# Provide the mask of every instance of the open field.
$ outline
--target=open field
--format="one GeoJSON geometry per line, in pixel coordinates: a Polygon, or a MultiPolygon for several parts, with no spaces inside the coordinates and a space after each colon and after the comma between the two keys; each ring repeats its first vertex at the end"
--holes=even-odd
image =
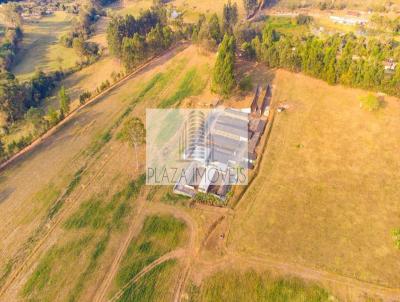
{"type": "Polygon", "coordinates": [[[116,193],[111,198],[103,197],[107,194],[97,195],[82,203],[77,210],[68,217],[63,226],[65,238],[51,248],[40,260],[36,268],[24,286],[22,293],[23,297],[30,300],[51,301],[60,296],[66,297],[70,300],[75,300],[79,298],[91,276],[95,271],[99,261],[109,244],[111,236],[118,236],[118,232],[124,225],[132,210],[135,206],[136,200],[143,185],[143,177],[129,183],[121,191],[116,193]],[[73,262],[77,266],[70,267],[73,262]],[[71,232],[75,230],[80,232],[71,232]]]}
{"type": "MultiPolygon", "coordinates": [[[[115,281],[115,288],[120,289],[127,285],[138,273],[148,265],[165,254],[179,247],[183,247],[187,243],[188,239],[187,228],[185,223],[171,216],[151,216],[146,218],[141,231],[136,238],[132,240],[121,262],[115,281]]],[[[119,301],[148,301],[149,296],[154,296],[153,300],[156,301],[162,297],[165,293],[172,290],[174,286],[168,287],[168,282],[164,282],[164,289],[160,289],[160,293],[152,292],[156,289],[153,284],[150,288],[153,290],[149,290],[145,293],[138,295],[138,284],[133,284],[125,289],[119,301]]],[[[146,275],[145,283],[150,282],[155,282],[156,279],[146,275]]],[[[167,267],[161,268],[162,264],[155,269],[161,269],[160,273],[172,265],[167,265],[167,267]]],[[[168,278],[171,282],[175,278],[168,278]]],[[[154,274],[154,270],[152,272],[148,274],[154,274]]]]}
{"type": "MultiPolygon", "coordinates": [[[[202,1],[182,0],[174,0],[167,3],[168,8],[174,8],[183,13],[184,19],[189,22],[196,22],[198,18],[199,14],[205,14],[208,18],[211,14],[216,13],[220,16],[222,16],[223,5],[228,1],[220,0],[215,1],[207,0],[202,1]]],[[[143,10],[148,9],[152,4],[152,0],[124,0],[123,5],[115,9],[114,13],[120,15],[125,15],[127,14],[138,15],[142,9],[143,10]]],[[[232,3],[236,2],[238,5],[240,17],[244,16],[243,1],[237,0],[233,0],[232,3]]]]}
{"type": "MultiPolygon", "coordinates": [[[[144,301],[265,301],[336,301],[336,297],[349,301],[366,301],[366,289],[386,294],[389,302],[400,291],[398,270],[400,259],[390,231],[400,226],[399,186],[400,182],[400,163],[398,159],[400,102],[386,96],[383,108],[376,112],[360,110],[358,98],[368,92],[330,86],[318,80],[280,70],[270,70],[259,64],[238,60],[236,68],[238,79],[248,74],[255,84],[273,83],[273,106],[284,102],[289,109],[277,114],[258,175],[236,207],[224,208],[190,204],[189,200],[173,194],[170,188],[144,186],[145,145],[134,149],[119,139],[120,129],[129,118],[138,117],[144,122],[147,108],[183,108],[208,107],[220,98],[210,92],[210,78],[215,55],[184,44],[153,61],[141,71],[77,112],[51,136],[0,173],[0,301],[144,301]],[[376,284],[395,288],[393,292],[376,284]]],[[[120,63],[106,54],[97,62],[63,80],[73,102],[72,107],[77,106],[79,94],[86,90],[92,91],[114,71],[121,71],[120,63]]],[[[221,13],[224,1],[204,1],[176,0],[168,3],[185,11],[185,18],[196,20],[199,13],[221,13]]],[[[126,0],[112,8],[117,14],[134,13],[151,4],[151,0],[126,0]]],[[[224,105],[238,108],[248,106],[253,92],[223,100],[224,105]]],[[[281,32],[306,31],[307,27],[295,26],[287,20],[271,18],[281,32]]],[[[105,29],[109,19],[103,17],[92,40],[105,45],[105,29]]],[[[58,99],[53,95],[44,106],[57,106],[58,99]]],[[[241,12],[243,1],[238,1],[241,12]]]]}
{"type": "MultiPolygon", "coordinates": [[[[65,294],[72,295],[75,291],[84,297],[92,297],[96,287],[84,284],[83,288],[77,283],[66,288],[60,275],[69,274],[64,270],[73,269],[74,265],[62,267],[64,271],[52,272],[49,278],[54,281],[42,291],[40,281],[35,282],[35,271],[42,266],[46,270],[47,263],[58,267],[57,258],[73,263],[75,258],[80,269],[72,279],[79,279],[90,266],[91,254],[95,252],[98,240],[106,236],[104,222],[104,217],[112,217],[111,207],[105,206],[127,178],[136,177],[139,171],[135,171],[133,150],[113,138],[114,131],[109,130],[121,123],[127,115],[144,116],[145,108],[162,105],[175,106],[193,93],[199,93],[210,77],[200,71],[206,70],[206,66],[212,63],[213,57],[192,55],[198,51],[193,47],[183,50],[174,51],[156,60],[137,76],[98,101],[79,111],[74,118],[60,129],[42,145],[20,159],[1,175],[1,192],[0,213],[3,224],[1,230],[2,240],[0,264],[3,284],[13,271],[32,249],[41,237],[50,228],[52,232],[41,248],[40,257],[32,263],[24,278],[15,280],[4,298],[12,299],[22,294],[27,296],[48,299],[62,287],[65,294]],[[53,256],[64,254],[69,244],[76,242],[85,236],[96,235],[96,240],[91,240],[84,252],[88,257],[73,257],[67,253],[63,256],[53,256]],[[40,204],[36,202],[38,194],[49,197],[40,204]],[[182,82],[187,83],[191,89],[182,91],[182,82]],[[53,217],[56,222],[60,216],[61,223],[53,226],[53,217]],[[36,171],[33,179],[30,171],[36,171]],[[115,181],[115,186],[107,187],[115,181]],[[196,73],[196,77],[188,76],[196,73]],[[49,296],[43,296],[46,291],[49,296]],[[116,155],[115,150],[121,151],[116,155]],[[83,171],[77,176],[79,170],[83,171]]],[[[114,233],[103,255],[112,255],[119,244],[121,235],[114,233]]],[[[96,283],[101,282],[102,270],[98,271],[97,266],[91,274],[100,274],[100,277],[91,279],[96,283]]],[[[113,258],[109,257],[99,265],[104,271],[113,258]]],[[[143,169],[144,149],[139,152],[139,160],[143,169]]]]}
{"type": "Polygon", "coordinates": [[[317,302],[328,301],[330,295],[323,289],[313,284],[309,285],[295,279],[283,279],[275,278],[266,272],[260,273],[251,270],[244,272],[230,269],[219,272],[204,280],[200,287],[194,286],[191,290],[191,301],[211,302],[218,301],[267,301],[269,302],[288,301],[294,302],[298,301],[317,302]]]}
{"type": "Polygon", "coordinates": [[[19,79],[24,80],[29,78],[39,69],[46,71],[52,71],[57,70],[61,67],[65,69],[72,67],[79,59],[75,52],[72,48],[66,48],[58,43],[59,37],[70,30],[72,17],[66,13],[62,12],[56,12],[53,16],[45,17],[34,23],[30,23],[24,24],[23,28],[24,34],[22,46],[15,60],[15,65],[11,70],[19,79]]]}
{"type": "MultiPolygon", "coordinates": [[[[311,6],[314,7],[318,7],[319,3],[324,2],[328,4],[334,3],[335,7],[339,7],[344,6],[345,8],[366,10],[369,9],[380,9],[385,6],[385,2],[378,0],[340,0],[333,2],[329,1],[311,0],[306,0],[301,2],[294,0],[278,0],[274,2],[274,6],[278,7],[291,8],[298,8],[301,3],[301,7],[307,7],[311,6]]],[[[400,1],[396,0],[389,2],[400,8],[400,1]]]]}
{"type": "Polygon", "coordinates": [[[150,8],[152,4],[152,1],[146,0],[123,0],[123,1],[122,5],[118,5],[115,10],[114,13],[118,15],[125,15],[130,14],[136,16],[143,10],[150,8]]]}
{"type": "MultiPolygon", "coordinates": [[[[58,42],[61,35],[71,30],[71,16],[63,12],[57,12],[53,16],[43,18],[35,23],[29,23],[23,26],[24,36],[21,50],[17,53],[16,64],[12,71],[21,80],[29,80],[37,70],[52,71],[62,68],[66,69],[74,66],[79,59],[75,51],[71,48],[67,48],[59,44],[58,42]]],[[[85,91],[94,91],[103,81],[108,80],[111,82],[110,76],[113,71],[117,73],[121,71],[121,66],[119,62],[108,55],[106,51],[99,60],[85,68],[72,74],[59,83],[50,96],[44,100],[40,107],[46,111],[50,107],[58,109],[59,105],[58,91],[62,84],[65,86],[71,99],[70,109],[72,110],[80,105],[79,100],[79,95],[85,91]]],[[[20,120],[14,124],[8,133],[1,138],[5,145],[31,135],[36,135],[32,125],[24,120],[20,120]]],[[[95,33],[89,40],[97,43],[103,48],[107,48],[105,34],[109,18],[103,17],[95,25],[95,33]]]]}
{"type": "Polygon", "coordinates": [[[273,102],[288,104],[289,110],[277,115],[260,173],[240,202],[230,235],[229,245],[242,254],[268,257],[330,271],[358,279],[394,287],[398,286],[399,276],[393,268],[399,266],[400,262],[391,234],[392,230],[400,225],[399,189],[399,163],[397,154],[400,144],[397,134],[400,130],[398,119],[400,112],[400,103],[392,98],[387,98],[383,109],[372,113],[360,109],[358,97],[367,93],[357,90],[329,86],[321,81],[283,71],[277,71],[274,80],[273,102]]]}
{"type": "MultiPolygon", "coordinates": [[[[184,18],[189,21],[197,21],[198,15],[202,13],[208,17],[212,14],[217,13],[221,18],[224,4],[228,1],[220,0],[215,1],[209,0],[200,1],[182,0],[174,0],[171,4],[184,14],[184,18]]],[[[243,1],[237,0],[233,0],[232,3],[237,3],[239,12],[239,19],[244,16],[245,12],[243,6],[243,1]]]]}
{"type": "Polygon", "coordinates": [[[159,265],[147,274],[140,280],[129,288],[127,290],[121,298],[116,301],[121,302],[147,302],[168,301],[173,301],[174,286],[179,276],[180,268],[176,260],[170,260],[159,265]]]}

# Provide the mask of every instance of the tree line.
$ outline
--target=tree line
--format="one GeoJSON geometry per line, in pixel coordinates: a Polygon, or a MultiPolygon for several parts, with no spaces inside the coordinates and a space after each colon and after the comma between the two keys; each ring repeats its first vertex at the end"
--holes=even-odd
{"type": "Polygon", "coordinates": [[[308,75],[322,79],[331,84],[341,84],[349,86],[382,91],[394,95],[400,96],[400,64],[393,70],[388,69],[385,73],[384,63],[390,59],[400,60],[400,48],[397,44],[390,41],[383,42],[376,39],[369,39],[362,37],[358,37],[351,33],[343,35],[336,34],[324,39],[311,35],[305,35],[298,37],[287,35],[281,35],[269,26],[266,26],[261,34],[252,39],[250,43],[246,42],[242,45],[245,57],[254,58],[265,63],[270,67],[281,67],[297,72],[303,72],[308,75]]]}
{"type": "Polygon", "coordinates": [[[11,124],[20,119],[23,118],[28,109],[32,107],[38,107],[41,101],[49,95],[55,86],[55,83],[61,80],[63,76],[62,72],[57,72],[46,74],[42,71],[38,71],[29,82],[21,83],[10,73],[2,73],[0,80],[0,110],[5,116],[6,124],[11,124]]]}
{"type": "MultiPolygon", "coordinates": [[[[350,33],[333,35],[323,38],[307,33],[292,35],[290,33],[282,34],[278,32],[267,22],[262,30],[245,24],[232,24],[228,27],[220,26],[217,15],[212,15],[208,21],[204,17],[200,17],[199,21],[194,30],[193,40],[210,48],[219,47],[213,75],[213,90],[223,95],[227,95],[236,87],[235,74],[233,69],[236,51],[235,42],[238,43],[240,52],[246,59],[262,61],[270,68],[284,68],[296,72],[302,72],[308,75],[324,80],[330,84],[338,84],[372,90],[377,90],[400,97],[400,46],[393,40],[379,40],[375,38],[368,38],[350,33]],[[223,42],[219,45],[222,39],[222,34],[226,34],[223,42]]],[[[312,23],[312,18],[301,14],[295,19],[296,23],[300,25],[312,23]]],[[[222,25],[228,23],[223,21],[222,25]]]]}
{"type": "Polygon", "coordinates": [[[217,14],[212,14],[208,20],[204,14],[200,14],[199,18],[197,22],[191,29],[192,32],[191,37],[192,41],[208,49],[212,50],[217,48],[222,41],[225,34],[232,35],[237,24],[238,20],[238,9],[236,3],[232,4],[230,1],[223,6],[222,20],[220,20],[217,14]]]}
{"type": "MultiPolygon", "coordinates": [[[[238,22],[238,11],[237,4],[230,1],[223,6],[222,19],[220,22],[218,15],[214,14],[207,20],[205,15],[200,15],[197,24],[194,25],[192,29],[192,41],[208,49],[212,50],[218,48],[218,52],[216,62],[213,70],[212,83],[212,89],[213,91],[222,95],[228,95],[236,86],[236,81],[234,72],[234,68],[236,47],[236,41],[233,33],[238,22]]],[[[257,4],[257,1],[248,3],[245,1],[245,8],[247,3],[249,7],[257,4]]]]}
{"type": "Polygon", "coordinates": [[[0,45],[0,71],[9,71],[13,64],[15,59],[16,54],[18,49],[18,43],[22,40],[23,34],[21,29],[19,26],[14,28],[5,28],[5,32],[0,45]]]}
{"type": "Polygon", "coordinates": [[[16,54],[18,50],[18,45],[23,37],[23,33],[21,27],[21,18],[19,8],[15,3],[9,3],[3,4],[0,8],[0,16],[3,23],[1,27],[0,34],[0,72],[9,71],[13,64],[15,59],[16,54]]]}
{"type": "Polygon", "coordinates": [[[167,13],[165,9],[161,6],[155,6],[143,12],[136,18],[132,15],[120,16],[114,17],[109,24],[107,30],[107,40],[110,53],[121,60],[125,68],[129,71],[139,64],[148,57],[170,47],[175,38],[174,33],[167,23],[167,13]]]}
{"type": "Polygon", "coordinates": [[[218,49],[218,53],[216,61],[213,72],[212,85],[212,89],[213,91],[222,95],[227,95],[234,89],[236,85],[236,81],[234,73],[235,51],[235,40],[233,35],[225,34],[224,38],[218,49]]]}

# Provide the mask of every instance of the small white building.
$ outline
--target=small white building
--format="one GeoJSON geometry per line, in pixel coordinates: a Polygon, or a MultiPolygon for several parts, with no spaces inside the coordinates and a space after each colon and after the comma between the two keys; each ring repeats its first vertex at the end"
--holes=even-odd
{"type": "Polygon", "coordinates": [[[368,23],[368,21],[364,19],[360,18],[349,17],[337,16],[330,16],[330,18],[334,23],[348,25],[354,25],[352,26],[359,25],[364,25],[368,23]]]}

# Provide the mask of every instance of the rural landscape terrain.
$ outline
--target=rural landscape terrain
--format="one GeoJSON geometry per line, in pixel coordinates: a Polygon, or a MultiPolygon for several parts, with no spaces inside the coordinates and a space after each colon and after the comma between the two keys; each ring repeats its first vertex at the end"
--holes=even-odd
{"type": "MultiPolygon", "coordinates": [[[[273,0],[21,0],[0,2],[0,301],[210,301],[400,301],[400,0],[273,0]],[[203,191],[198,183],[178,192],[179,185],[149,185],[146,173],[147,126],[146,110],[151,109],[217,109],[248,119],[248,185],[226,186],[223,194],[212,186],[203,191]]],[[[177,129],[166,121],[164,127],[172,137],[177,129]]]]}

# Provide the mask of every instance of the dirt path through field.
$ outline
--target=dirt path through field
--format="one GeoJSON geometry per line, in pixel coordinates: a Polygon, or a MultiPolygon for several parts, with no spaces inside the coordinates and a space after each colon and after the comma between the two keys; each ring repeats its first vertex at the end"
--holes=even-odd
{"type": "Polygon", "coordinates": [[[184,249],[179,249],[170,252],[162,256],[151,263],[144,268],[131,280],[124,286],[109,300],[108,301],[110,302],[118,300],[123,294],[128,287],[137,282],[146,274],[156,267],[157,266],[169,260],[183,257],[188,252],[184,249]]]}
{"type": "MultiPolygon", "coordinates": [[[[157,260],[151,265],[144,269],[130,282],[134,283],[143,275],[159,264],[171,258],[175,255],[180,257],[192,255],[195,251],[195,247],[197,227],[192,218],[186,213],[180,209],[175,207],[159,203],[153,204],[146,201],[144,197],[139,199],[139,204],[135,218],[131,225],[128,233],[123,243],[118,250],[111,266],[108,271],[108,272],[100,286],[97,290],[97,293],[93,300],[95,302],[105,301],[107,293],[118,271],[121,261],[127,250],[130,243],[134,237],[138,235],[142,227],[146,217],[157,214],[169,214],[185,222],[189,230],[189,240],[188,247],[183,251],[180,249],[172,252],[163,256],[157,260]]],[[[128,284],[118,292],[115,296],[119,296],[123,294],[124,289],[128,286],[128,284]]]]}
{"type": "Polygon", "coordinates": [[[215,273],[228,269],[238,270],[246,270],[251,269],[261,272],[266,271],[274,273],[280,276],[285,276],[296,277],[306,281],[318,283],[327,288],[335,288],[337,292],[341,293],[345,296],[350,294],[354,298],[349,301],[364,301],[359,299],[366,296],[378,298],[382,301],[386,301],[391,302],[400,301],[400,288],[389,288],[347,277],[337,274],[325,271],[314,269],[296,264],[287,262],[283,262],[275,260],[269,256],[244,254],[234,250],[228,249],[226,255],[222,257],[217,257],[211,261],[209,260],[199,259],[196,265],[196,272],[191,277],[196,284],[200,285],[203,280],[211,276],[215,273]]]}
{"type": "Polygon", "coordinates": [[[60,212],[55,218],[55,219],[49,222],[48,227],[40,239],[35,245],[30,253],[26,255],[25,259],[22,260],[14,270],[0,291],[0,297],[7,292],[7,291],[24,273],[28,269],[34,264],[40,254],[41,255],[42,251],[51,235],[55,231],[62,221],[71,214],[73,207],[78,200],[80,200],[81,196],[86,193],[86,188],[97,181],[102,176],[107,164],[112,158],[111,156],[106,156],[104,160],[100,161],[93,159],[88,165],[85,171],[91,170],[91,176],[81,184],[65,202],[65,206],[61,208],[60,212]]]}
{"type": "Polygon", "coordinates": [[[119,248],[109,269],[107,274],[103,280],[100,286],[96,292],[96,295],[93,300],[95,302],[99,302],[105,300],[107,292],[118,271],[119,265],[121,261],[127,250],[130,243],[135,236],[138,235],[143,225],[146,216],[144,208],[146,201],[144,197],[138,199],[137,213],[134,218],[133,222],[131,224],[127,235],[125,239],[119,248]]]}
{"type": "MultiPolygon", "coordinates": [[[[21,218],[17,215],[28,215],[21,211],[30,200],[32,195],[54,178],[74,173],[84,164],[84,160],[76,160],[77,156],[84,150],[88,148],[93,141],[94,134],[107,128],[126,108],[126,103],[115,97],[122,90],[127,88],[131,81],[135,81],[136,77],[161,65],[178,53],[186,48],[186,45],[180,45],[141,68],[137,73],[133,74],[113,89],[78,111],[50,134],[17,158],[4,170],[0,174],[1,181],[0,186],[0,193],[8,192],[0,203],[0,219],[3,227],[0,233],[3,238],[0,248],[2,250],[1,246],[7,246],[9,255],[15,254],[18,248],[17,243],[26,241],[32,231],[37,225],[26,225],[27,230],[15,233],[14,227],[21,218]],[[74,133],[79,133],[79,140],[77,137],[74,133]],[[111,99],[107,102],[109,94],[111,99]],[[11,250],[14,246],[15,252],[11,250]],[[86,131],[88,126],[90,131],[86,131]]],[[[0,291],[0,296],[5,293],[14,280],[18,279],[20,275],[40,251],[40,248],[59,223],[68,212],[65,208],[65,214],[60,213],[60,217],[53,221],[49,229],[44,236],[34,248],[21,265],[15,268],[0,291]]],[[[71,196],[66,204],[73,204],[73,196],[71,196]]],[[[101,174],[101,168],[105,163],[95,169],[101,174]]],[[[0,259],[0,264],[7,259],[0,259]]],[[[6,257],[5,253],[0,257],[6,257]]]]}

